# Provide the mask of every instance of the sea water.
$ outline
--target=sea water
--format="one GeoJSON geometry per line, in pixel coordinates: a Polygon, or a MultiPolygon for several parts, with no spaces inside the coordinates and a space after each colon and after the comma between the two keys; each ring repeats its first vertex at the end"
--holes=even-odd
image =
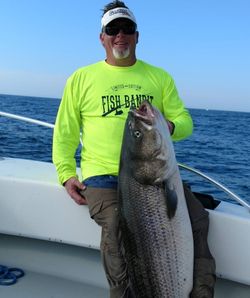
{"type": "MultiPolygon", "coordinates": [[[[246,201],[250,202],[250,113],[226,111],[194,109],[189,109],[194,121],[194,130],[193,135],[185,140],[174,143],[176,153],[177,161],[200,171],[221,183],[246,201]]],[[[5,157],[9,157],[30,159],[42,161],[51,162],[51,154],[53,129],[0,116],[0,156],[5,157]]],[[[56,99],[7,95],[0,95],[0,111],[19,115],[36,119],[54,124],[58,108],[60,103],[60,99],[56,99]]],[[[184,180],[188,181],[194,191],[201,191],[212,195],[219,199],[228,200],[228,196],[209,184],[202,179],[181,169],[181,174],[184,180]]],[[[80,147],[76,153],[76,158],[79,166],[80,152],[80,147]]]]}

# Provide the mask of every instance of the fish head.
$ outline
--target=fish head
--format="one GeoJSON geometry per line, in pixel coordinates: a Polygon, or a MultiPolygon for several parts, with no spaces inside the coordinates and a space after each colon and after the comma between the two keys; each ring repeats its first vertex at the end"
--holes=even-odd
{"type": "Polygon", "coordinates": [[[161,149],[162,141],[161,135],[159,133],[155,128],[156,121],[156,117],[154,109],[152,105],[148,102],[143,102],[138,109],[131,109],[128,116],[127,123],[128,129],[130,136],[130,150],[132,155],[140,159],[143,158],[151,158],[161,149]]]}
{"type": "Polygon", "coordinates": [[[162,183],[166,178],[173,165],[173,154],[174,154],[172,142],[166,120],[158,109],[151,105],[148,101],[144,101],[139,108],[130,110],[126,123],[124,132],[123,147],[125,147],[122,151],[124,155],[125,162],[129,164],[130,170],[130,174],[134,176],[137,181],[144,184],[152,184],[162,183]]]}

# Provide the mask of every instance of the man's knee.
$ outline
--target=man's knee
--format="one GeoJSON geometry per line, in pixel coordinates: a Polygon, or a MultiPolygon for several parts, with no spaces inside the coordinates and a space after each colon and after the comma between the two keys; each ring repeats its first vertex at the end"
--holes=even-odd
{"type": "Polygon", "coordinates": [[[186,200],[188,210],[192,227],[198,222],[205,224],[203,225],[208,224],[208,213],[205,209],[201,203],[195,196],[192,192],[189,186],[185,183],[183,183],[184,192],[186,200]]]}
{"type": "Polygon", "coordinates": [[[209,225],[209,214],[202,205],[196,198],[189,187],[184,183],[184,191],[190,218],[193,233],[194,243],[194,258],[204,258],[213,259],[207,241],[209,225]]]}

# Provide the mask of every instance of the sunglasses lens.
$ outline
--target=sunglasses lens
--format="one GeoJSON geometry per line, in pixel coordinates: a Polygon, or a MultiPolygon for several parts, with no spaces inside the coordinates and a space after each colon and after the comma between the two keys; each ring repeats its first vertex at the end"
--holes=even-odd
{"type": "Polygon", "coordinates": [[[121,30],[124,34],[129,35],[133,35],[136,31],[136,26],[134,25],[124,25],[122,26],[106,26],[104,31],[107,35],[114,36],[118,34],[121,30]]]}
{"type": "Polygon", "coordinates": [[[111,26],[113,27],[105,27],[105,33],[108,35],[113,36],[118,34],[120,29],[117,27],[111,26]]]}
{"type": "Polygon", "coordinates": [[[122,29],[125,35],[126,34],[131,35],[135,33],[136,31],[136,27],[133,25],[129,26],[127,26],[122,29]]]}

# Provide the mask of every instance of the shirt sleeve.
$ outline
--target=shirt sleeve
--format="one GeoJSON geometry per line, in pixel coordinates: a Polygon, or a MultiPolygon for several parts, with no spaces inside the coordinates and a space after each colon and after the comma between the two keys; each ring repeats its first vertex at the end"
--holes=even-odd
{"type": "Polygon", "coordinates": [[[172,136],[173,141],[178,141],[186,138],[192,134],[193,130],[193,123],[192,118],[189,112],[185,107],[183,102],[180,98],[174,82],[171,76],[165,85],[163,97],[163,112],[166,119],[173,122],[175,126],[174,132],[172,136]]]}
{"type": "Polygon", "coordinates": [[[59,108],[54,129],[53,137],[53,141],[52,158],[58,174],[59,182],[62,184],[70,178],[73,177],[77,177],[76,170],[76,166],[75,153],[79,144],[80,138],[80,131],[81,123],[80,110],[77,103],[77,96],[75,91],[72,77],[67,81],[59,108]]]}

